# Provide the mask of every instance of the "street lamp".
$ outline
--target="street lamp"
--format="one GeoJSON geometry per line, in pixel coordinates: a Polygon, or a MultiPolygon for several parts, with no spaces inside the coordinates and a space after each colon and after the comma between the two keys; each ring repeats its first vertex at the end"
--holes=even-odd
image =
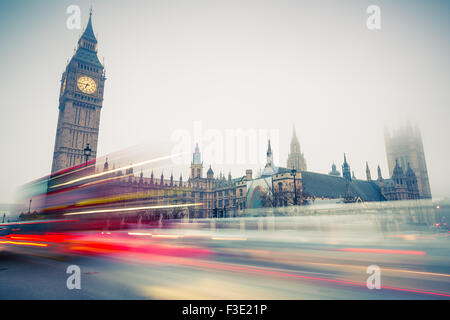
{"type": "Polygon", "coordinates": [[[296,183],[296,178],[295,180],[296,174],[296,170],[294,167],[291,171],[292,174],[294,178],[294,205],[297,205],[297,198],[296,183]]]}
{"type": "Polygon", "coordinates": [[[87,163],[90,155],[91,155],[91,151],[92,151],[90,147],[89,148],[89,143],[87,143],[87,145],[85,149],[83,151],[85,158],[86,165],[87,167],[87,163]]]}

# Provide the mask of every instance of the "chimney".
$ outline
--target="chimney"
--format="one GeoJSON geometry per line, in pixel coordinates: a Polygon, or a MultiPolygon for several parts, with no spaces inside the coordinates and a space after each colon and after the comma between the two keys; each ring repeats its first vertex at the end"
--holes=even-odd
{"type": "Polygon", "coordinates": [[[251,169],[247,169],[246,172],[246,179],[247,181],[252,180],[252,171],[251,169]]]}

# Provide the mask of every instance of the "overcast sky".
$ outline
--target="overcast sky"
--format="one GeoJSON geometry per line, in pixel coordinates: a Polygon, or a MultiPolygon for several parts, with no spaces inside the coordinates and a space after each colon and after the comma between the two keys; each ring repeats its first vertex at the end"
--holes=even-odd
{"type": "MultiPolygon", "coordinates": [[[[82,9],[82,28],[87,24],[89,5],[94,4],[93,27],[97,35],[100,61],[105,58],[107,76],[101,120],[98,151],[100,156],[150,141],[156,153],[174,149],[174,133],[194,130],[194,121],[200,121],[204,130],[216,130],[224,134],[225,130],[247,129],[279,132],[274,142],[276,165],[285,166],[294,123],[310,171],[327,173],[334,161],[340,170],[344,151],[357,178],[365,178],[365,161],[372,167],[372,177],[376,176],[376,165],[380,164],[386,178],[387,164],[383,136],[383,124],[398,126],[408,119],[418,123],[421,128],[433,197],[450,195],[449,147],[450,127],[448,123],[450,112],[450,48],[448,32],[450,28],[450,6],[448,1],[377,0],[333,1],[260,1],[231,0],[159,1],[98,1],[0,1],[0,105],[1,109],[0,126],[1,155],[0,160],[0,202],[14,202],[14,192],[21,184],[48,174],[51,167],[58,113],[58,99],[61,75],[82,31],[66,28],[66,8],[74,3],[82,9]],[[367,7],[372,3],[381,7],[381,30],[367,30],[367,7]]],[[[236,165],[213,163],[215,171],[232,172],[233,176],[243,175],[246,167],[257,169],[258,165],[236,165]]],[[[188,175],[188,162],[181,173],[188,175]]],[[[212,162],[204,157],[205,166],[212,162]]]]}

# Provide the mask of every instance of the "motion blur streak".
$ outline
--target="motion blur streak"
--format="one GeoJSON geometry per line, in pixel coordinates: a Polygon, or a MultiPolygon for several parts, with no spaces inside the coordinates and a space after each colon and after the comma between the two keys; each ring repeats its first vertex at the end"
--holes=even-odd
{"type": "Polygon", "coordinates": [[[215,240],[219,240],[228,241],[226,240],[233,241],[243,241],[247,240],[246,238],[230,237],[213,237],[210,239],[215,240]]]}
{"type": "Polygon", "coordinates": [[[63,183],[52,186],[51,187],[51,188],[55,188],[63,186],[86,180],[99,177],[105,175],[118,172],[124,170],[141,166],[155,162],[166,160],[181,156],[182,155],[186,153],[177,153],[169,156],[165,156],[149,160],[143,161],[138,163],[125,166],[120,168],[114,169],[112,169],[107,172],[102,172],[82,177],[63,183]]]}
{"type": "Polygon", "coordinates": [[[180,235],[152,235],[152,238],[161,238],[176,239],[181,238],[184,236],[180,235]]]}
{"type": "MultiPolygon", "coordinates": [[[[115,204],[113,208],[95,207],[83,211],[78,208],[77,212],[102,211],[98,214],[79,216],[78,220],[56,220],[64,214],[40,215],[51,217],[55,223],[13,224],[3,225],[0,236],[0,296],[25,298],[124,299],[450,299],[450,265],[448,229],[435,226],[437,221],[448,221],[446,214],[450,208],[442,202],[436,216],[435,204],[409,202],[404,203],[365,204],[358,206],[339,205],[334,208],[307,207],[263,208],[247,211],[245,216],[221,218],[196,218],[187,208],[184,215],[174,215],[171,211],[143,210],[138,208],[155,207],[148,203],[133,201],[142,205],[117,207],[129,203],[115,204]],[[61,286],[61,275],[70,263],[77,265],[90,277],[83,278],[83,290],[76,294],[66,291],[58,291],[61,286]],[[381,290],[369,290],[365,282],[373,275],[367,273],[367,268],[374,265],[380,268],[381,290]],[[31,289],[19,280],[26,277],[34,284],[31,289]],[[118,210],[129,209],[109,216],[110,209],[118,210]],[[39,290],[43,285],[51,289],[45,291],[39,290]]],[[[165,198],[169,207],[175,199],[165,198]]]]}
{"type": "Polygon", "coordinates": [[[365,253],[372,253],[389,254],[393,254],[412,255],[424,255],[427,253],[423,251],[399,250],[385,249],[358,248],[344,248],[342,249],[337,249],[335,250],[342,251],[350,252],[365,253]]]}
{"type": "Polygon", "coordinates": [[[84,214],[105,213],[124,212],[131,211],[144,210],[151,209],[155,209],[176,208],[187,207],[196,206],[200,206],[203,204],[201,203],[192,203],[194,204],[190,204],[168,205],[151,206],[141,207],[125,208],[117,209],[107,209],[101,210],[85,211],[79,212],[67,213],[64,215],[78,215],[84,214]]]}
{"type": "Polygon", "coordinates": [[[0,226],[20,225],[30,225],[43,224],[56,223],[60,223],[75,222],[80,220],[59,219],[61,220],[52,220],[36,221],[32,221],[14,222],[0,224],[0,226]]]}
{"type": "Polygon", "coordinates": [[[31,234],[19,235],[12,234],[4,237],[2,238],[9,239],[7,238],[14,240],[21,240],[34,241],[47,242],[62,243],[66,241],[73,239],[73,236],[71,236],[67,234],[53,234],[35,235],[31,234]]]}
{"type": "Polygon", "coordinates": [[[38,243],[24,242],[8,241],[4,241],[0,240],[0,244],[11,244],[15,245],[32,246],[43,247],[47,247],[50,245],[46,244],[38,243]]]}
{"type": "MultiPolygon", "coordinates": [[[[381,269],[384,271],[399,272],[417,274],[423,275],[427,275],[441,277],[450,277],[450,274],[435,273],[429,272],[414,271],[410,270],[400,269],[386,268],[381,269]]],[[[305,264],[315,265],[322,266],[345,267],[343,268],[355,268],[363,270],[367,270],[367,267],[363,266],[352,265],[334,264],[327,263],[307,262],[302,262],[305,264]]]]}
{"type": "Polygon", "coordinates": [[[133,174],[124,174],[124,175],[113,177],[103,179],[94,181],[92,182],[85,183],[84,186],[87,186],[99,184],[110,181],[121,179],[128,177],[133,176],[133,174]]]}
{"type": "MultiPolygon", "coordinates": [[[[366,287],[366,283],[360,283],[348,281],[315,277],[313,277],[295,274],[277,271],[272,271],[267,269],[259,268],[258,269],[254,268],[227,265],[213,264],[197,263],[197,265],[202,266],[206,266],[213,269],[218,269],[234,271],[240,271],[252,273],[259,273],[276,276],[297,278],[311,280],[315,280],[341,284],[359,286],[366,287]]],[[[450,293],[441,293],[425,291],[413,289],[390,287],[381,286],[382,289],[385,289],[401,291],[439,296],[450,297],[450,293]]]]}

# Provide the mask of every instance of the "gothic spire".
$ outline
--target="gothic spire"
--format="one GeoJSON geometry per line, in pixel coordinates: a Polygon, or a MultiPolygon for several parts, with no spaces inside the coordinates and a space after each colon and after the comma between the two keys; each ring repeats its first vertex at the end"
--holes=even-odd
{"type": "Polygon", "coordinates": [[[97,40],[94,34],[92,23],[92,9],[89,15],[89,19],[86,27],[83,33],[78,41],[78,47],[75,54],[76,59],[82,62],[87,64],[94,65],[99,68],[103,69],[103,66],[99,60],[97,54],[97,40]]]}
{"type": "Polygon", "coordinates": [[[366,177],[368,181],[371,181],[372,180],[371,177],[370,169],[369,168],[367,160],[366,163],[366,177]]]}
{"type": "Polygon", "coordinates": [[[409,176],[415,175],[415,174],[410,165],[410,162],[407,163],[407,168],[406,175],[409,176]]]}
{"type": "Polygon", "coordinates": [[[207,178],[209,179],[213,179],[214,177],[214,173],[211,167],[211,164],[207,172],[207,178]]]}
{"type": "Polygon", "coordinates": [[[377,170],[378,176],[378,180],[383,180],[382,176],[381,171],[380,165],[378,165],[377,170]]]}
{"type": "Polygon", "coordinates": [[[81,38],[84,38],[95,43],[97,43],[97,41],[93,30],[92,23],[92,9],[91,7],[89,14],[89,18],[88,23],[83,34],[81,38]]]}
{"type": "Polygon", "coordinates": [[[344,152],[344,162],[342,166],[342,171],[343,177],[349,181],[351,181],[352,177],[351,179],[350,167],[348,163],[347,164],[346,155],[344,152]]]}
{"type": "Polygon", "coordinates": [[[300,144],[296,134],[295,125],[293,125],[293,132],[290,147],[290,152],[293,153],[300,153],[300,144]]]}
{"type": "Polygon", "coordinates": [[[193,159],[192,164],[202,164],[201,159],[201,155],[200,150],[197,142],[195,148],[193,155],[193,159]]]}

